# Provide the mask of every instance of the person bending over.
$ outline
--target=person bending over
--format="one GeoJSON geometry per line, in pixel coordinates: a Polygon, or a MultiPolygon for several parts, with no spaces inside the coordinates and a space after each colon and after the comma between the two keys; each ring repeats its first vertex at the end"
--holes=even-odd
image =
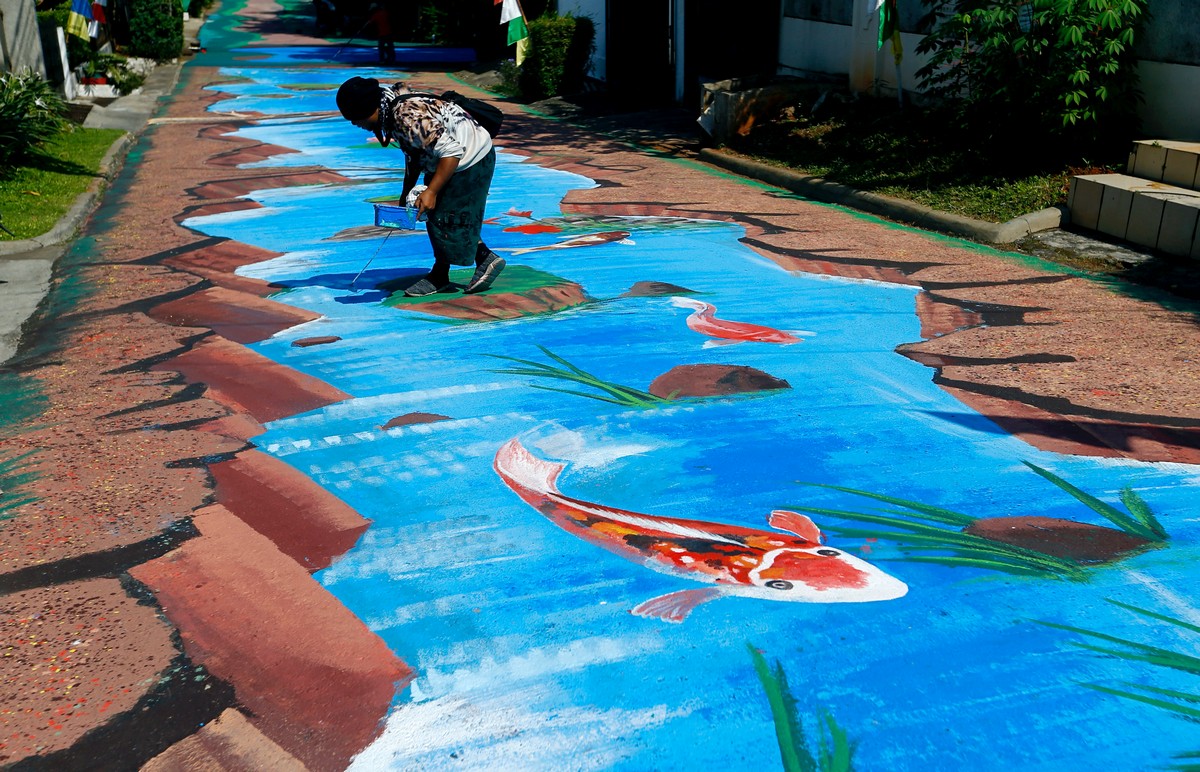
{"type": "Polygon", "coordinates": [[[399,200],[405,201],[423,171],[426,188],[416,198],[418,217],[428,214],[427,230],[435,261],[429,274],[404,291],[410,298],[448,290],[450,265],[476,265],[475,271],[464,291],[471,294],[489,288],[506,265],[504,259],[492,252],[480,238],[483,214],[495,166],[495,154],[490,135],[461,107],[432,95],[410,91],[402,83],[386,88],[373,78],[352,77],[341,85],[335,99],[342,116],[355,126],[373,132],[384,148],[395,141],[406,154],[404,186],[399,200]]]}

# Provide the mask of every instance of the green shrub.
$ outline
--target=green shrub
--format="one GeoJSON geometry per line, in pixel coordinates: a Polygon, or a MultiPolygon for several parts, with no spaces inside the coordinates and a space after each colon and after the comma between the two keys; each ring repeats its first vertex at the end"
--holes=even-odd
{"type": "Polygon", "coordinates": [[[65,107],[61,99],[49,84],[33,71],[27,69],[17,73],[0,73],[0,166],[10,168],[20,159],[24,158],[35,148],[66,130],[65,107]]]}
{"type": "Polygon", "coordinates": [[[1139,100],[1134,46],[1150,0],[921,0],[930,9],[933,28],[917,47],[917,52],[931,55],[928,64],[918,71],[924,91],[939,97],[965,131],[982,141],[1028,143],[1030,137],[1051,145],[1053,153],[1068,147],[1078,154],[1106,149],[1105,144],[1126,144],[1136,128],[1136,111],[1139,100]]]}
{"type": "Polygon", "coordinates": [[[591,63],[591,56],[594,49],[594,26],[590,18],[549,13],[528,23],[529,37],[529,52],[521,66],[519,85],[524,98],[534,100],[575,92],[580,88],[591,63]]]}
{"type": "Polygon", "coordinates": [[[171,60],[179,56],[183,46],[182,9],[181,4],[176,0],[130,0],[129,9],[129,18],[130,52],[134,55],[161,61],[171,60]]]}

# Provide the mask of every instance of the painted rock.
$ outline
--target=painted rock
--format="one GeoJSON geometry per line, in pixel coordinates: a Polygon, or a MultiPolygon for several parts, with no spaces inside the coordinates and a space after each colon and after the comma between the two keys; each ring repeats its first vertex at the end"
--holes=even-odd
{"type": "Polygon", "coordinates": [[[420,412],[414,412],[392,418],[380,428],[384,430],[397,427],[451,420],[451,418],[445,415],[420,412]]]}
{"type": "Polygon", "coordinates": [[[313,336],[294,340],[291,345],[295,347],[308,347],[318,345],[323,345],[336,342],[342,339],[340,336],[313,336]]]}
{"type": "Polygon", "coordinates": [[[625,292],[617,297],[649,297],[668,296],[684,294],[695,294],[695,291],[665,282],[651,281],[639,281],[634,284],[625,292]]]}
{"type": "Polygon", "coordinates": [[[650,384],[648,391],[657,396],[666,398],[674,393],[675,398],[717,396],[785,389],[792,388],[788,382],[751,367],[736,365],[703,364],[678,366],[659,376],[650,384]]]}
{"type": "Polygon", "coordinates": [[[1108,527],[1054,518],[1030,516],[1017,517],[983,518],[962,530],[967,533],[998,542],[1084,563],[1098,563],[1111,562],[1144,549],[1153,543],[1149,540],[1108,527]]]}

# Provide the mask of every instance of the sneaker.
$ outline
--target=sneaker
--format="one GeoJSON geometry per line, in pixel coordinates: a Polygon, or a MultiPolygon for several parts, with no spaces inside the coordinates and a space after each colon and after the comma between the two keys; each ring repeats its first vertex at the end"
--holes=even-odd
{"type": "Polygon", "coordinates": [[[420,297],[430,295],[441,291],[444,287],[439,287],[427,278],[422,278],[404,291],[404,295],[408,297],[420,297]]]}
{"type": "Polygon", "coordinates": [[[483,291],[490,287],[506,266],[506,261],[492,252],[483,262],[478,265],[470,281],[465,288],[464,293],[475,293],[483,291]]]}

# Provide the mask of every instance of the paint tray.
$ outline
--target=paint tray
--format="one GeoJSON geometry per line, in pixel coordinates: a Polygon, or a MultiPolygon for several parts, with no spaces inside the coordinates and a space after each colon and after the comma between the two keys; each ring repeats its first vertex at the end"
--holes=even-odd
{"type": "Polygon", "coordinates": [[[408,230],[418,229],[417,210],[413,208],[381,203],[374,203],[375,225],[381,227],[408,230]]]}

